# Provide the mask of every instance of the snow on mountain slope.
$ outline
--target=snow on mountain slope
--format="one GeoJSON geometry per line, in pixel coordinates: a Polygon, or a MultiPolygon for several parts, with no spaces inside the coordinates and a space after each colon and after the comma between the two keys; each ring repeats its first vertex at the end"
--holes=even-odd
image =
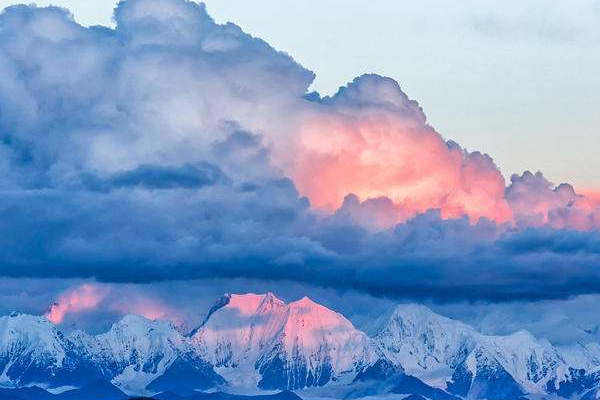
{"type": "Polygon", "coordinates": [[[555,348],[546,340],[538,340],[528,332],[520,331],[507,336],[485,336],[481,335],[479,340],[489,354],[516,380],[527,393],[544,393],[547,382],[555,376],[560,367],[564,365],[555,348]]]}
{"type": "Polygon", "coordinates": [[[264,352],[269,348],[284,322],[287,311],[287,307],[284,302],[275,297],[271,292],[263,295],[252,294],[238,295],[226,295],[212,308],[203,324],[192,332],[190,339],[199,354],[213,365],[219,373],[234,387],[247,388],[256,388],[261,377],[255,369],[255,364],[264,352]]]}
{"type": "Polygon", "coordinates": [[[563,346],[557,347],[557,351],[566,365],[576,369],[583,369],[589,371],[595,371],[600,369],[600,344],[593,342],[588,344],[579,343],[569,346],[563,346]]]}
{"type": "Polygon", "coordinates": [[[211,313],[203,325],[194,332],[192,339],[201,355],[214,364],[225,377],[229,377],[233,384],[258,386],[271,389],[295,389],[310,386],[319,386],[353,373],[365,363],[374,362],[376,358],[375,349],[368,337],[357,329],[343,316],[305,298],[287,305],[270,293],[263,295],[250,294],[242,295],[231,295],[221,302],[222,306],[211,313]],[[249,378],[244,382],[240,377],[249,378]]]}
{"type": "Polygon", "coordinates": [[[112,378],[113,383],[127,393],[139,393],[153,380],[162,374],[177,356],[177,347],[183,346],[181,335],[167,322],[150,321],[140,317],[130,315],[115,323],[108,332],[94,336],[90,336],[79,332],[71,336],[71,340],[78,345],[89,358],[101,366],[106,375],[112,378]]]}
{"type": "Polygon", "coordinates": [[[93,336],[80,332],[76,332],[69,338],[87,359],[100,366],[105,376],[110,377],[113,383],[127,394],[148,393],[144,390],[154,381],[165,374],[171,366],[177,367],[182,374],[184,370],[200,371],[206,374],[206,381],[196,388],[201,389],[212,386],[211,383],[219,383],[220,379],[205,362],[195,353],[185,337],[181,335],[171,323],[164,321],[152,321],[140,316],[128,315],[113,325],[108,332],[93,336]],[[187,367],[183,368],[186,363],[187,367]]]}
{"type": "MultiPolygon", "coordinates": [[[[478,373],[489,381],[496,379],[505,387],[511,386],[506,382],[513,380],[525,393],[544,393],[548,382],[564,371],[567,364],[556,349],[547,340],[538,340],[525,330],[506,336],[488,336],[481,334],[466,324],[436,314],[425,306],[409,304],[398,306],[383,329],[374,338],[386,358],[402,366],[408,374],[413,375],[437,387],[445,387],[447,381],[455,381],[461,373],[470,374],[472,379],[477,378],[478,373]]],[[[470,379],[469,384],[474,384],[470,379]]]]}
{"type": "Polygon", "coordinates": [[[600,386],[600,345],[597,343],[589,343],[587,344],[577,343],[570,346],[561,346],[556,349],[564,364],[557,369],[556,377],[548,381],[546,388],[547,392],[555,393],[564,397],[573,397],[579,395],[586,398],[595,399],[599,397],[598,394],[600,386]]]}
{"type": "Polygon", "coordinates": [[[259,386],[270,389],[281,388],[295,389],[313,386],[322,386],[332,381],[353,379],[357,372],[367,365],[375,362],[379,358],[371,341],[364,333],[359,331],[343,316],[306,298],[289,304],[287,308],[287,317],[270,350],[258,360],[258,368],[262,376],[259,386]]]}
{"type": "Polygon", "coordinates": [[[97,381],[111,382],[128,394],[150,394],[179,388],[188,390],[218,388],[226,384],[228,391],[247,394],[264,390],[284,389],[325,390],[330,393],[365,394],[391,390],[395,393],[415,393],[453,399],[457,396],[476,399],[507,400],[530,394],[540,395],[553,394],[566,398],[593,399],[600,389],[600,345],[595,343],[556,347],[523,331],[504,336],[483,335],[464,323],[438,315],[424,306],[403,304],[397,307],[377,335],[370,337],[358,330],[344,316],[306,298],[287,304],[272,294],[225,295],[209,312],[205,322],[185,337],[171,323],[130,315],[116,323],[106,333],[91,335],[78,331],[66,337],[44,317],[16,314],[0,318],[0,387],[20,387],[36,384],[50,388],[69,386],[81,387],[97,381]]]}
{"type": "Polygon", "coordinates": [[[13,313],[8,316],[0,317],[0,386],[13,387],[35,384],[46,387],[58,387],[74,383],[83,383],[88,379],[92,379],[96,376],[94,368],[84,363],[79,363],[70,343],[63,336],[45,317],[13,313]]]}
{"type": "Polygon", "coordinates": [[[520,386],[515,380],[497,360],[487,350],[484,345],[478,344],[460,364],[455,368],[452,376],[447,385],[447,390],[451,393],[466,398],[496,400],[517,399],[525,393],[520,386]]]}
{"type": "Polygon", "coordinates": [[[0,369],[2,373],[0,377],[0,384],[7,384],[14,383],[21,384],[28,383],[34,378],[31,374],[34,369],[47,370],[56,370],[62,368],[66,353],[63,338],[52,324],[43,317],[37,317],[20,314],[12,314],[8,316],[0,317],[0,369]],[[25,363],[34,362],[34,368],[30,368],[25,363]]]}
{"type": "Polygon", "coordinates": [[[48,321],[45,317],[20,314],[10,314],[12,315],[0,317],[0,351],[3,355],[16,356],[25,355],[42,358],[49,357],[54,361],[54,365],[60,366],[66,356],[64,348],[64,339],[55,326],[48,321]]]}
{"type": "Polygon", "coordinates": [[[387,359],[403,367],[407,374],[415,376],[441,388],[451,375],[453,370],[473,349],[477,342],[478,334],[473,328],[460,322],[436,314],[424,306],[413,304],[404,304],[398,306],[390,317],[388,322],[379,333],[373,337],[387,359]]]}
{"type": "Polygon", "coordinates": [[[260,356],[265,347],[269,346],[285,321],[287,310],[286,304],[269,293],[265,295],[248,294],[244,295],[228,295],[219,301],[222,306],[218,309],[213,311],[203,325],[196,330],[191,337],[192,341],[197,347],[200,353],[216,367],[237,367],[255,363],[260,356]]]}

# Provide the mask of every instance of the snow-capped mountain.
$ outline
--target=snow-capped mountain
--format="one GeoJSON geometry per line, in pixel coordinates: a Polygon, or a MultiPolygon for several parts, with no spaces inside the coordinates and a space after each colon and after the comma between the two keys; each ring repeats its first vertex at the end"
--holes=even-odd
{"type": "Polygon", "coordinates": [[[285,321],[287,313],[287,305],[270,293],[263,295],[250,294],[242,295],[227,295],[220,299],[210,311],[204,323],[190,334],[191,340],[201,354],[216,367],[227,368],[245,368],[249,366],[253,369],[255,364],[265,350],[271,343],[280,330],[285,321]]]}
{"type": "Polygon", "coordinates": [[[230,381],[242,385],[248,385],[248,381],[236,381],[233,376],[248,378],[253,385],[266,389],[296,389],[314,386],[322,386],[332,381],[351,380],[361,368],[374,362],[379,358],[371,339],[353,326],[351,322],[341,315],[314,302],[306,297],[298,301],[286,304],[269,293],[265,295],[248,294],[227,296],[219,303],[220,307],[212,310],[207,319],[190,337],[200,353],[214,364],[224,376],[231,376],[230,381]]]}
{"type": "Polygon", "coordinates": [[[136,394],[148,391],[159,391],[168,387],[189,385],[193,388],[206,389],[223,382],[222,378],[213,371],[211,366],[194,351],[186,339],[171,323],[164,321],[152,321],[139,316],[129,315],[113,325],[108,332],[93,336],[88,335],[80,331],[74,332],[69,338],[82,358],[98,366],[103,376],[110,378],[113,384],[127,394],[136,394]]]}
{"type": "Polygon", "coordinates": [[[204,389],[220,385],[225,381],[214,372],[213,368],[196,353],[185,338],[170,323],[162,321],[152,321],[136,316],[127,316],[113,325],[108,332],[94,336],[78,331],[66,337],[44,317],[17,314],[0,318],[0,387],[19,387],[33,385],[49,388],[78,387],[99,381],[110,381],[124,392],[130,394],[155,393],[165,389],[185,387],[204,389]]]}
{"type": "Polygon", "coordinates": [[[437,386],[445,383],[450,377],[455,367],[472,351],[476,344],[477,332],[469,326],[460,322],[436,314],[424,306],[413,304],[399,305],[391,315],[386,325],[373,338],[387,359],[403,367],[408,374],[416,376],[437,386]]]}
{"type": "Polygon", "coordinates": [[[26,386],[37,383],[47,387],[76,386],[82,385],[97,377],[94,366],[81,361],[73,346],[54,325],[44,317],[13,313],[7,316],[0,317],[0,387],[15,387],[26,386]]]}
{"type": "MultiPolygon", "coordinates": [[[[452,393],[463,397],[496,399],[515,398],[525,394],[536,394],[555,393],[563,386],[562,392],[566,392],[565,385],[574,388],[578,385],[592,386],[589,382],[585,385],[581,382],[593,380],[590,376],[600,368],[598,354],[599,346],[595,344],[556,348],[546,340],[539,340],[524,330],[505,336],[495,336],[483,335],[464,323],[441,316],[420,305],[408,304],[397,307],[382,330],[373,337],[386,358],[403,367],[407,373],[419,378],[433,386],[444,388],[452,393]]],[[[570,391],[569,396],[576,393],[579,389],[570,391]]]]}
{"type": "Polygon", "coordinates": [[[123,318],[104,333],[93,336],[77,330],[66,337],[45,317],[17,314],[0,317],[0,387],[23,387],[35,385],[60,390],[109,382],[127,394],[151,394],[174,389],[222,390],[241,393],[288,389],[308,391],[316,396],[354,398],[392,393],[399,395],[417,394],[431,400],[481,399],[510,400],[530,395],[543,396],[548,395],[586,400],[598,398],[600,383],[600,345],[596,343],[557,347],[524,331],[505,336],[484,335],[464,323],[441,316],[421,305],[399,305],[372,338],[356,328],[343,316],[307,298],[287,304],[270,293],[264,294],[227,295],[218,301],[198,328],[184,336],[171,323],[131,315],[123,318]]]}

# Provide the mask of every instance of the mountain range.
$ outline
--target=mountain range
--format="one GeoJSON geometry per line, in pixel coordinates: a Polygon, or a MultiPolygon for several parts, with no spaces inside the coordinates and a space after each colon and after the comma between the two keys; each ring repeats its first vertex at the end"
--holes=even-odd
{"type": "MultiPolygon", "coordinates": [[[[436,314],[424,305],[400,304],[374,335],[368,335],[357,328],[344,316],[307,298],[286,304],[271,293],[263,294],[227,295],[217,301],[201,324],[189,333],[183,334],[169,322],[128,315],[116,323],[105,333],[91,335],[79,330],[65,335],[45,317],[14,313],[0,318],[0,399],[31,399],[22,391],[42,390],[56,400],[88,400],[93,397],[83,393],[106,393],[105,400],[135,396],[152,396],[166,400],[184,398],[213,392],[213,396],[268,395],[283,391],[289,398],[295,392],[304,398],[356,398],[391,395],[436,400],[479,399],[501,400],[551,398],[596,399],[600,388],[600,344],[582,343],[558,347],[523,330],[506,336],[486,336],[467,324],[436,314]]],[[[38,392],[35,398],[45,400],[38,392]]]]}

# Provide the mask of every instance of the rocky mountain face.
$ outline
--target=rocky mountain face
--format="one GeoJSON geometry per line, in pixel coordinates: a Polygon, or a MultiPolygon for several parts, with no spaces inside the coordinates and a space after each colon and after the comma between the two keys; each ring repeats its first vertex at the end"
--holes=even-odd
{"type": "Polygon", "coordinates": [[[201,324],[186,336],[169,323],[131,315],[114,324],[108,332],[92,336],[78,330],[66,336],[44,317],[16,314],[0,317],[0,387],[16,388],[36,385],[56,391],[83,387],[99,382],[109,382],[128,395],[149,395],[176,389],[197,390],[220,390],[244,393],[278,390],[299,390],[316,396],[353,397],[375,396],[390,393],[420,396],[433,400],[476,399],[505,400],[531,396],[596,399],[600,385],[600,346],[595,343],[556,347],[523,331],[506,336],[483,335],[468,325],[436,314],[422,305],[399,305],[378,333],[370,337],[356,328],[344,316],[306,298],[287,304],[270,293],[266,294],[227,295],[218,301],[201,324]]]}

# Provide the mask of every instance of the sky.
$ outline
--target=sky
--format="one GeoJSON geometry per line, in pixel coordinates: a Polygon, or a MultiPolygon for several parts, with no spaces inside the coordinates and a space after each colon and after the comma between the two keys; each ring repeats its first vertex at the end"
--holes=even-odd
{"type": "Polygon", "coordinates": [[[397,302],[420,302],[495,334],[524,328],[557,342],[596,340],[600,318],[588,312],[600,296],[600,208],[595,171],[598,81],[593,71],[597,3],[580,1],[562,9],[561,3],[508,3],[501,9],[485,2],[462,3],[454,8],[433,2],[420,6],[380,2],[373,9],[351,3],[304,3],[284,8],[283,3],[210,3],[206,6],[184,0],[128,0],[119,4],[110,23],[110,4],[71,4],[76,20],[65,9],[9,6],[0,19],[0,315],[14,310],[47,315],[55,324],[99,331],[123,314],[134,313],[192,327],[222,292],[274,292],[287,301],[307,295],[347,315],[364,330],[397,302]]]}
{"type": "MultiPolygon", "coordinates": [[[[490,153],[506,176],[525,171],[542,171],[553,183],[569,182],[581,190],[592,190],[600,186],[600,160],[596,155],[600,150],[599,114],[600,86],[597,71],[600,67],[600,36],[596,28],[600,20],[600,7],[597,0],[552,1],[534,0],[525,2],[513,0],[503,2],[501,8],[496,1],[466,1],[451,3],[435,0],[416,2],[381,0],[369,2],[325,0],[286,1],[268,0],[247,1],[233,0],[208,0],[206,4],[211,15],[219,22],[233,21],[250,34],[263,38],[276,48],[292,54],[297,61],[317,73],[313,88],[329,95],[354,77],[368,71],[394,77],[410,97],[417,99],[426,112],[429,121],[438,131],[469,149],[490,153]]],[[[57,0],[51,3],[69,8],[81,24],[112,24],[112,11],[116,2],[108,0],[89,1],[57,0]]],[[[11,0],[0,0],[0,8],[11,4],[11,0]]]]}

